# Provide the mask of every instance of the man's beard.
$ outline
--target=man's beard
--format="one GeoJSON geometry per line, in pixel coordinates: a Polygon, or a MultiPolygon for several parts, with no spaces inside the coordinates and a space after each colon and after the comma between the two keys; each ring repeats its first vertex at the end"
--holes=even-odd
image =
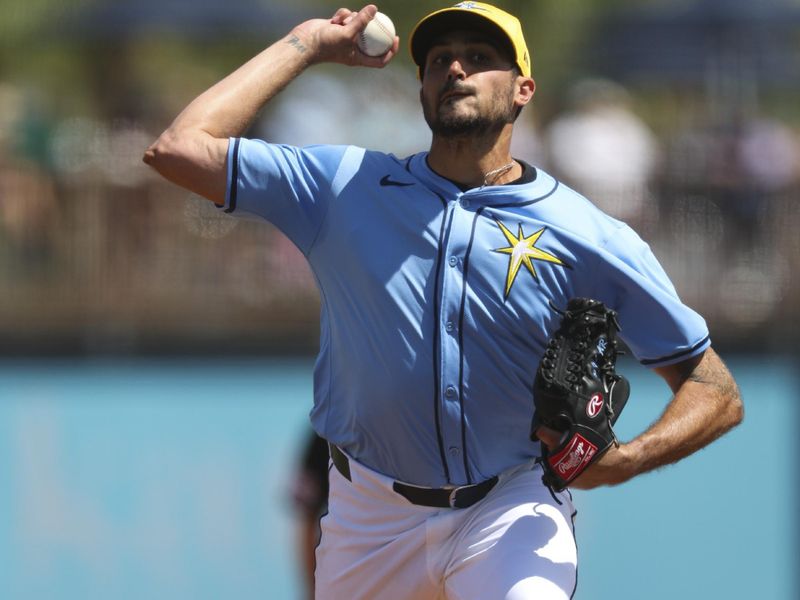
{"type": "Polygon", "coordinates": [[[516,108],[513,103],[513,85],[506,90],[496,89],[493,95],[489,112],[483,113],[476,111],[466,114],[459,114],[449,111],[442,111],[440,100],[441,96],[457,86],[447,86],[438,96],[436,106],[430,109],[428,103],[423,103],[423,109],[424,117],[433,134],[442,138],[481,137],[494,132],[499,132],[505,125],[514,121],[516,113],[516,108]]]}

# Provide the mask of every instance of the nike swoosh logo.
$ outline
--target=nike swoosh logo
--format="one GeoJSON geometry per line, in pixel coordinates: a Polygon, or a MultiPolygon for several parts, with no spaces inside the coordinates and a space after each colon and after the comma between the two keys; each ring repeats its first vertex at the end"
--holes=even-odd
{"type": "Polygon", "coordinates": [[[409,183],[392,180],[389,175],[387,175],[380,179],[380,185],[385,187],[390,186],[405,187],[414,185],[414,183],[409,183]]]}

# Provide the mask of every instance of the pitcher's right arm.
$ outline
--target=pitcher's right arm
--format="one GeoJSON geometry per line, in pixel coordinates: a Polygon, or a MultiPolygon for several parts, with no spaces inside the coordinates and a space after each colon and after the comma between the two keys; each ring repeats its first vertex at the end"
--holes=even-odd
{"type": "Polygon", "coordinates": [[[313,19],[298,25],[286,36],[269,47],[192,101],[146,151],[143,160],[167,179],[220,205],[225,201],[227,177],[227,157],[229,138],[242,135],[266,103],[311,65],[324,62],[380,68],[386,65],[397,52],[399,43],[397,37],[391,50],[381,57],[369,57],[358,51],[356,38],[378,11],[375,5],[368,5],[358,12],[340,8],[331,19],[313,19]]]}

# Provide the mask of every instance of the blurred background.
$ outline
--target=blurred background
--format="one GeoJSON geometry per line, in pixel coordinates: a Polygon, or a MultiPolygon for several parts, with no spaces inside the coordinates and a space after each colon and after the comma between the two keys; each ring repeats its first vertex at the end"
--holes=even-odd
{"type": "MultiPolygon", "coordinates": [[[[319,307],[315,283],[299,252],[270,225],[232,220],[206,202],[162,181],[140,162],[143,151],[191,99],[305,18],[331,15],[341,3],[318,0],[0,0],[0,598],[301,598],[304,591],[293,493],[307,432],[319,307]]],[[[514,139],[514,156],[545,168],[639,231],[660,259],[684,300],[707,318],[715,345],[742,384],[747,411],[745,424],[725,440],[679,466],[622,488],[578,495],[581,598],[797,598],[799,447],[789,426],[798,416],[800,321],[800,0],[568,0],[528,2],[505,0],[497,4],[522,18],[538,90],[533,106],[523,111],[514,139]]],[[[445,2],[384,0],[378,7],[392,17],[401,37],[402,55],[383,71],[315,66],[268,105],[249,135],[292,144],[352,143],[404,156],[427,148],[430,138],[417,103],[418,85],[405,45],[413,23],[445,2]]],[[[625,425],[631,437],[659,415],[668,392],[651,374],[631,364],[636,399],[625,425]]]]}

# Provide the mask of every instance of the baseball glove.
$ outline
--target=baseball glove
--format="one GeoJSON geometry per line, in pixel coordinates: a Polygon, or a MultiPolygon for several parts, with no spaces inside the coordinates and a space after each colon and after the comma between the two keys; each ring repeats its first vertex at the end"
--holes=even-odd
{"type": "Polygon", "coordinates": [[[612,428],[628,399],[630,390],[629,381],[615,372],[616,360],[618,354],[616,334],[619,329],[615,311],[609,309],[600,301],[584,298],[573,298],[568,302],[565,312],[550,304],[562,317],[560,325],[550,339],[536,374],[533,396],[535,410],[531,430],[531,440],[537,441],[536,430],[542,425],[563,433],[559,447],[550,450],[542,443],[543,482],[555,490],[560,491],[607,451],[610,446],[618,443],[612,428]]]}

